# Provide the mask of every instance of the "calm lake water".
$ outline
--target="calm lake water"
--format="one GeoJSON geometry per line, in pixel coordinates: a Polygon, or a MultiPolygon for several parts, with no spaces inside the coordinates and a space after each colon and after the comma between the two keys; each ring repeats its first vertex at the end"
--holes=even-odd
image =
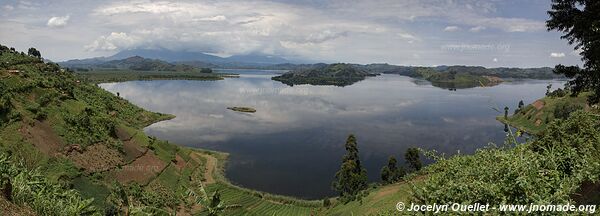
{"type": "Polygon", "coordinates": [[[536,81],[531,80],[508,82],[493,87],[462,89],[451,91],[434,87],[426,82],[415,82],[412,78],[395,75],[384,75],[368,79],[346,87],[300,85],[290,87],[270,79],[276,73],[267,71],[234,71],[243,75],[239,78],[233,78],[220,81],[139,81],[101,84],[103,88],[114,93],[119,92],[121,96],[148,110],[177,115],[175,119],[154,124],[144,129],[148,134],[183,145],[222,151],[230,153],[226,174],[231,181],[242,186],[268,192],[305,198],[320,198],[337,195],[330,188],[334,174],[339,168],[344,150],[345,140],[350,133],[357,136],[361,160],[366,168],[371,181],[379,180],[380,170],[390,155],[396,156],[400,164],[404,165],[403,154],[408,147],[418,147],[451,154],[459,152],[469,154],[491,142],[501,144],[505,137],[504,126],[495,120],[495,116],[502,115],[492,108],[503,110],[504,105],[510,107],[511,113],[521,99],[527,104],[543,96],[549,82],[555,87],[562,86],[561,81],[536,81]],[[225,108],[232,106],[246,106],[256,108],[258,112],[251,114],[235,112],[225,108]]]}

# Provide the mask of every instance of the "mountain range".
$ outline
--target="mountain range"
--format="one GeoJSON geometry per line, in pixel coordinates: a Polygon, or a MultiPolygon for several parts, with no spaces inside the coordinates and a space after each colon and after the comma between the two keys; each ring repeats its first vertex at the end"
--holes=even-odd
{"type": "Polygon", "coordinates": [[[240,55],[235,55],[228,57],[222,57],[201,52],[181,51],[173,51],[165,49],[134,49],[121,51],[111,56],[105,57],[100,57],[84,59],[77,59],[59,62],[60,65],[67,67],[88,67],[94,65],[99,65],[110,61],[126,59],[130,57],[138,56],[144,58],[161,60],[167,62],[176,64],[181,63],[198,67],[209,67],[236,68],[259,67],[288,63],[297,63],[280,57],[255,53],[240,55]]]}

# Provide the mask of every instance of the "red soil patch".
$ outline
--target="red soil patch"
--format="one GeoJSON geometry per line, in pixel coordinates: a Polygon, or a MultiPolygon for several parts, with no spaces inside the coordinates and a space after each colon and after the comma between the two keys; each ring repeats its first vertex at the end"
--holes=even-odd
{"type": "Polygon", "coordinates": [[[129,162],[134,160],[140,157],[146,153],[147,152],[147,148],[142,147],[136,142],[132,140],[128,140],[128,141],[123,142],[123,151],[125,154],[125,160],[129,162]]]}
{"type": "Polygon", "coordinates": [[[123,160],[120,153],[116,150],[109,148],[105,145],[101,144],[96,144],[86,148],[83,152],[74,151],[70,151],[66,153],[69,158],[79,167],[84,169],[88,173],[92,173],[112,169],[123,163],[123,160]]]}
{"type": "Polygon", "coordinates": [[[175,164],[175,166],[179,171],[183,170],[186,165],[186,161],[178,154],[176,154],[175,161],[174,166],[175,164]]]}
{"type": "Polygon", "coordinates": [[[537,110],[543,109],[542,108],[544,107],[545,103],[543,101],[539,100],[538,100],[536,101],[532,104],[537,110]]]}
{"type": "Polygon", "coordinates": [[[122,141],[125,141],[130,140],[133,136],[133,134],[129,134],[126,130],[120,127],[118,127],[114,130],[116,137],[122,141]]]}
{"type": "Polygon", "coordinates": [[[53,130],[48,123],[44,122],[35,121],[33,126],[26,126],[20,130],[21,134],[31,143],[39,149],[39,150],[47,155],[53,156],[58,153],[63,145],[61,139],[53,130]]]}
{"type": "Polygon", "coordinates": [[[162,161],[156,156],[155,156],[153,151],[148,150],[148,152],[131,163],[131,164],[123,166],[121,169],[117,170],[114,175],[117,180],[123,184],[135,181],[136,182],[145,185],[162,171],[167,165],[166,163],[162,161]]]}
{"type": "Polygon", "coordinates": [[[217,165],[217,159],[214,157],[210,155],[207,154],[191,153],[192,159],[196,160],[200,165],[203,162],[197,157],[200,156],[206,158],[206,163],[204,167],[205,169],[204,177],[205,179],[205,184],[211,184],[216,182],[213,175],[217,165]]]}
{"type": "Polygon", "coordinates": [[[28,207],[23,207],[15,204],[5,199],[4,197],[0,196],[0,215],[7,216],[33,216],[37,214],[30,208],[28,207]]]}

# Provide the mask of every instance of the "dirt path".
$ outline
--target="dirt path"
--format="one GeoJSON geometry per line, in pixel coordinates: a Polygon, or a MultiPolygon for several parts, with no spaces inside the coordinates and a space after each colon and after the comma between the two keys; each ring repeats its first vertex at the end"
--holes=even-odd
{"type": "Polygon", "coordinates": [[[204,175],[205,179],[205,184],[212,184],[216,182],[214,178],[214,172],[216,168],[217,164],[217,159],[211,155],[205,154],[196,153],[192,155],[203,157],[206,159],[205,171],[204,175]]]}

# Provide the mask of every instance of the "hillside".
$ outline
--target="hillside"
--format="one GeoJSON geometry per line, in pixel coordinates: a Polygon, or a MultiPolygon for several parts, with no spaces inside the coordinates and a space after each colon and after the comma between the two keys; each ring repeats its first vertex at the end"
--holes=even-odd
{"type": "Polygon", "coordinates": [[[187,148],[145,135],[142,129],[146,126],[158,121],[174,118],[174,116],[146,111],[92,84],[81,80],[74,74],[53,63],[44,63],[40,59],[22,54],[2,46],[0,52],[0,169],[3,177],[0,182],[6,192],[7,183],[13,189],[0,200],[0,207],[11,209],[8,214],[34,213],[40,215],[70,215],[115,213],[127,211],[145,212],[151,214],[165,214],[173,212],[184,215],[206,211],[190,193],[201,194],[202,187],[210,194],[219,189],[225,204],[240,204],[236,211],[270,215],[285,212],[308,213],[320,204],[279,196],[275,196],[240,188],[230,184],[222,174],[227,154],[187,148]],[[28,187],[34,182],[38,182],[39,187],[28,187]],[[201,181],[206,187],[198,186],[201,181]]]}
{"type": "Polygon", "coordinates": [[[95,65],[88,66],[88,67],[102,69],[117,69],[124,70],[147,71],[178,71],[183,72],[200,71],[200,69],[190,65],[182,64],[173,64],[163,61],[156,59],[151,59],[145,58],[138,56],[131,57],[119,60],[114,60],[95,65]]]}
{"type": "Polygon", "coordinates": [[[299,85],[303,84],[320,85],[327,85],[346,86],[365,79],[366,77],[375,76],[377,74],[373,74],[349,64],[343,64],[320,65],[316,65],[308,68],[300,68],[272,78],[272,79],[288,85],[299,85]]]}

